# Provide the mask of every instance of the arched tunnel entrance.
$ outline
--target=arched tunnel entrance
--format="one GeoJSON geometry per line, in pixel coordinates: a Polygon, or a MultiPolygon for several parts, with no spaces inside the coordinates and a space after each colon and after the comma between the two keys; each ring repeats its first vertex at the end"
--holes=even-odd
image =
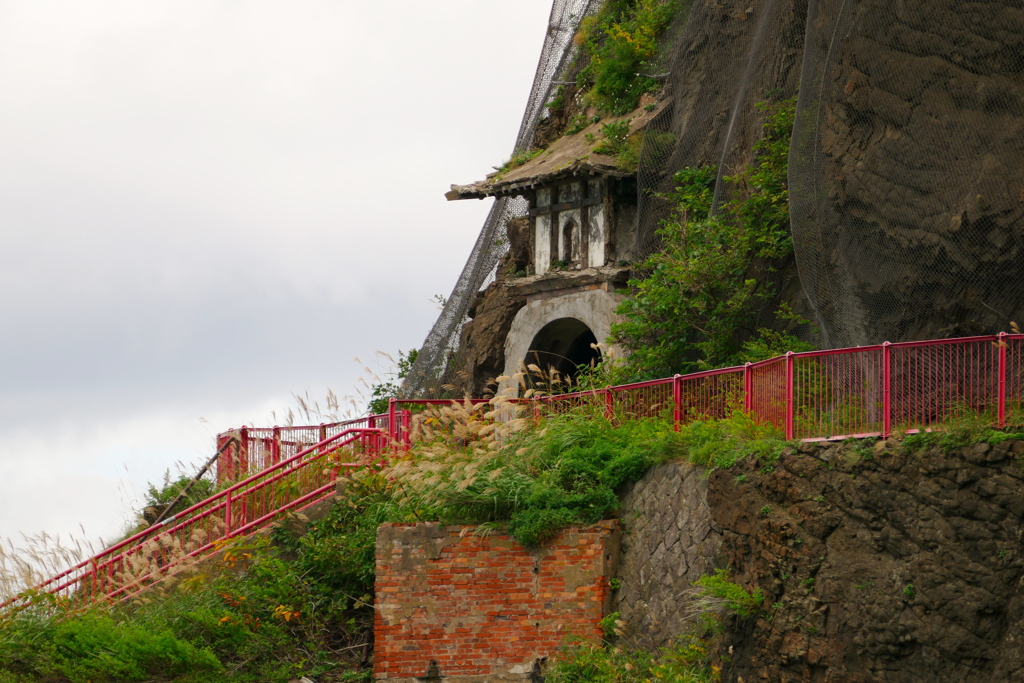
{"type": "Polygon", "coordinates": [[[549,389],[561,390],[566,389],[564,385],[573,383],[579,372],[579,366],[588,366],[601,360],[601,352],[593,346],[598,341],[592,330],[584,323],[574,318],[562,318],[553,321],[544,326],[535,336],[524,359],[525,365],[537,365],[544,374],[537,376],[532,371],[529,377],[530,383],[536,386],[540,384],[549,389]],[[552,377],[557,377],[563,382],[563,387],[547,387],[552,377]]]}

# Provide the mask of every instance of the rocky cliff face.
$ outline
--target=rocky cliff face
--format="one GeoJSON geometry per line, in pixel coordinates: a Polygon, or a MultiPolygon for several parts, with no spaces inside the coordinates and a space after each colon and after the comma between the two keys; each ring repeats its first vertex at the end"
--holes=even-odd
{"type": "Polygon", "coordinates": [[[734,580],[750,589],[760,587],[766,595],[764,616],[750,621],[732,620],[720,644],[724,681],[735,683],[813,681],[863,683],[885,682],[1024,681],[1024,486],[1023,441],[1006,441],[996,446],[981,444],[944,452],[941,448],[909,453],[893,440],[870,445],[862,443],[806,445],[783,456],[773,467],[763,470],[753,463],[711,473],[702,493],[697,469],[687,468],[651,473],[645,479],[649,503],[639,503],[635,490],[627,498],[619,607],[631,623],[635,645],[662,645],[684,627],[686,584],[680,577],[693,564],[732,568],[734,580]],[[680,497],[695,501],[680,528],[676,511],[680,497]],[[666,551],[679,532],[693,540],[687,548],[666,551]],[[660,494],[659,482],[676,478],[684,487],[660,494]],[[651,616],[630,610],[642,596],[651,616]]]}
{"type": "Polygon", "coordinates": [[[998,331],[1022,314],[1021,238],[1024,221],[1024,10],[1016,0],[994,0],[966,3],[953,0],[859,1],[810,0],[797,119],[790,163],[790,188],[795,250],[805,286],[822,319],[829,345],[840,346],[998,331]]]}
{"type": "MultiPolygon", "coordinates": [[[[673,169],[715,163],[726,176],[750,161],[764,116],[757,103],[799,95],[790,164],[791,211],[795,252],[803,287],[817,314],[827,347],[999,332],[1024,313],[1024,281],[1021,262],[1024,221],[1024,7],[1015,0],[985,0],[967,3],[950,0],[768,0],[753,4],[737,0],[694,0],[667,59],[669,112],[665,125],[678,141],[665,169],[640,168],[641,187],[669,188],[673,169]]],[[[641,199],[641,229],[649,229],[666,211],[657,199],[641,199]]],[[[796,308],[802,304],[798,292],[791,297],[796,308]]]]}
{"type": "Polygon", "coordinates": [[[861,444],[804,447],[782,458],[772,472],[762,473],[749,464],[744,471],[714,472],[709,484],[709,505],[724,537],[718,565],[736,567],[740,579],[765,590],[767,615],[753,624],[741,625],[731,643],[734,652],[731,681],[1015,681],[1024,676],[1024,605],[1022,537],[1024,530],[1024,469],[1019,458],[1024,442],[974,445],[946,453],[939,449],[909,454],[894,440],[866,448],[861,444]]]}

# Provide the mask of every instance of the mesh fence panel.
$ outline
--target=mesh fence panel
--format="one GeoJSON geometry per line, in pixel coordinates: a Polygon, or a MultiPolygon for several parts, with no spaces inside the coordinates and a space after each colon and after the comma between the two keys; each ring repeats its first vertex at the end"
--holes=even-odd
{"type": "Polygon", "coordinates": [[[722,176],[734,174],[752,160],[752,147],[759,138],[765,118],[757,103],[786,99],[796,95],[803,38],[803,4],[797,0],[769,0],[759,3],[697,1],[682,12],[667,34],[662,68],[667,74],[665,97],[670,101],[664,112],[647,127],[638,174],[638,217],[636,261],[661,248],[655,232],[661,221],[669,216],[671,207],[657,195],[674,189],[673,174],[684,167],[712,165],[718,169],[715,197],[716,209],[730,197],[722,176]]]}

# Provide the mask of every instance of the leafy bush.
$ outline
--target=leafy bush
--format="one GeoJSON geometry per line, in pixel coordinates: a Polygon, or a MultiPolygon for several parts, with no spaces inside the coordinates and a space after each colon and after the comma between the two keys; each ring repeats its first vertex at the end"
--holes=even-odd
{"type": "Polygon", "coordinates": [[[182,474],[177,479],[171,480],[169,471],[166,471],[163,482],[160,486],[150,483],[147,492],[144,506],[162,508],[174,501],[181,492],[191,485],[185,496],[174,508],[179,512],[197,503],[201,502],[215,493],[217,489],[217,484],[212,478],[204,477],[193,483],[194,475],[188,474],[182,474]]]}
{"type": "MultiPolygon", "coordinates": [[[[367,407],[369,414],[382,414],[388,411],[390,399],[398,396],[402,379],[407,376],[418,356],[418,349],[411,349],[407,352],[398,351],[398,358],[395,371],[386,374],[379,382],[371,385],[370,390],[371,394],[369,403],[367,407]]],[[[382,354],[389,358],[388,354],[382,354]]]]}
{"type": "Polygon", "coordinates": [[[595,523],[619,506],[615,489],[627,481],[638,478],[652,465],[683,454],[676,448],[677,435],[661,420],[633,421],[618,425],[605,418],[602,411],[583,408],[545,421],[542,429],[523,429],[530,424],[522,418],[500,421],[517,408],[499,403],[499,407],[454,405],[418,419],[419,439],[410,454],[385,473],[405,490],[405,503],[418,511],[419,516],[455,523],[508,522],[510,532],[523,543],[536,546],[567,525],[595,523]]]}
{"type": "MultiPolygon", "coordinates": [[[[612,327],[612,337],[632,352],[626,363],[629,378],[648,378],[730,365],[767,353],[777,353],[782,345],[792,345],[796,340],[786,334],[761,331],[760,340],[741,349],[741,331],[751,329],[757,308],[776,295],[768,277],[755,277],[752,271],[755,261],[770,272],[792,254],[787,187],[788,151],[795,101],[760,105],[766,111],[765,136],[755,144],[755,161],[737,175],[723,179],[737,189],[739,197],[723,205],[718,213],[711,215],[717,170],[710,166],[684,168],[675,174],[676,190],[665,197],[674,205],[674,219],[664,222],[658,232],[665,246],[638,268],[644,276],[630,281],[633,292],[618,308],[625,321],[612,327]]],[[[788,324],[798,322],[787,308],[775,316],[788,324]]]]}

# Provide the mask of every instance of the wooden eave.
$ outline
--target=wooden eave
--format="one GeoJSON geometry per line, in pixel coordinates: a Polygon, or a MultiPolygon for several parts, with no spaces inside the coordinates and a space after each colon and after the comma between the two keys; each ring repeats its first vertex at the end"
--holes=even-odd
{"type": "Polygon", "coordinates": [[[662,110],[666,103],[658,103],[652,108],[642,107],[626,115],[594,123],[577,133],[561,137],[533,159],[503,174],[491,173],[483,180],[467,185],[452,185],[450,191],[445,195],[448,200],[452,200],[523,195],[537,188],[574,176],[587,176],[622,177],[633,176],[634,172],[625,171],[618,166],[614,157],[598,154],[593,151],[605,141],[601,133],[602,126],[625,120],[630,120],[630,134],[642,131],[662,110]],[[586,138],[592,136],[592,142],[586,138]]]}

